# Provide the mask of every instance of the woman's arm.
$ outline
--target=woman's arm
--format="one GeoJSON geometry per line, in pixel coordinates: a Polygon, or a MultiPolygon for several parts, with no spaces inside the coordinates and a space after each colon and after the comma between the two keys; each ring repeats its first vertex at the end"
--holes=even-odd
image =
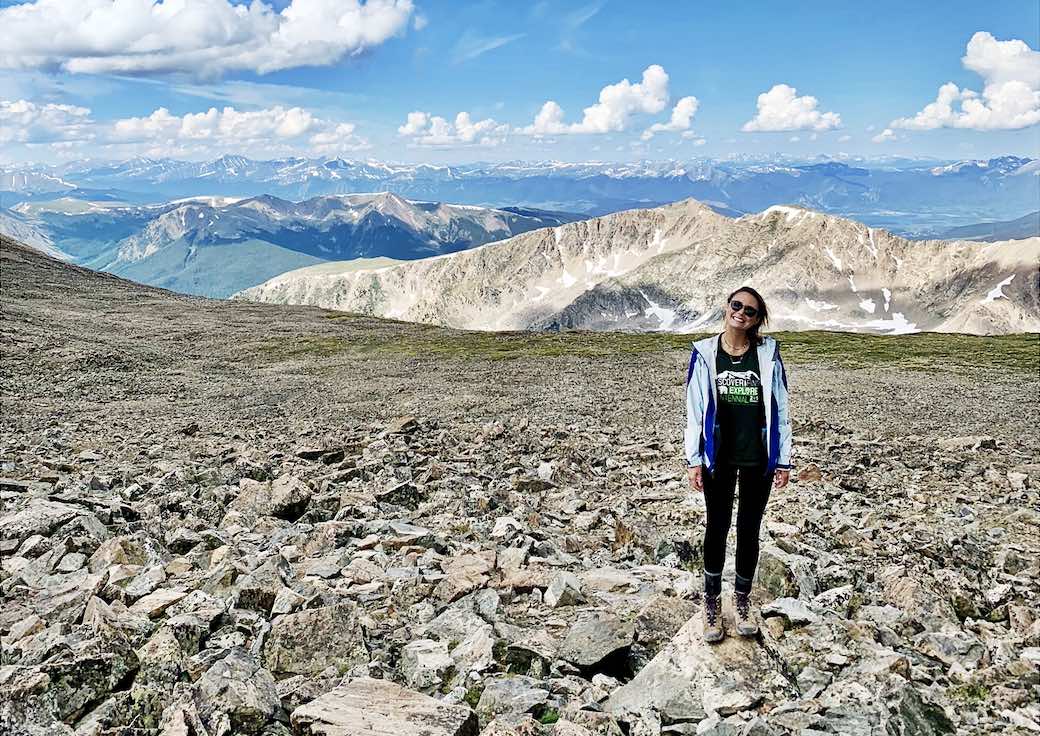
{"type": "Polygon", "coordinates": [[[777,470],[790,470],[791,466],[792,444],[792,430],[789,409],[789,393],[786,372],[780,353],[779,344],[777,344],[773,377],[773,394],[777,402],[778,416],[778,425],[775,430],[779,433],[779,456],[777,464],[777,470]]]}
{"type": "Polygon", "coordinates": [[[685,457],[688,470],[688,479],[692,490],[703,492],[703,457],[701,451],[701,442],[704,407],[702,403],[701,387],[707,367],[694,347],[691,352],[687,374],[686,393],[686,425],[684,433],[685,457]]]}

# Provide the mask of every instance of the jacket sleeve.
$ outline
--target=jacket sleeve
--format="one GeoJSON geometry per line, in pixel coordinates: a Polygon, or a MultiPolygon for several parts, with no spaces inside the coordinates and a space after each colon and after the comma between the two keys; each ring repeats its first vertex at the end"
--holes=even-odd
{"type": "Polygon", "coordinates": [[[792,456],[792,429],[789,410],[789,395],[786,371],[777,344],[773,377],[773,394],[777,402],[778,417],[777,430],[779,434],[779,455],[777,465],[778,469],[790,469],[792,456]]]}
{"type": "Polygon", "coordinates": [[[706,371],[705,363],[694,347],[691,353],[685,390],[686,400],[686,424],[684,435],[685,455],[687,466],[692,467],[702,465],[704,459],[701,453],[701,441],[703,422],[703,416],[705,408],[702,404],[702,396],[700,388],[706,371]]]}

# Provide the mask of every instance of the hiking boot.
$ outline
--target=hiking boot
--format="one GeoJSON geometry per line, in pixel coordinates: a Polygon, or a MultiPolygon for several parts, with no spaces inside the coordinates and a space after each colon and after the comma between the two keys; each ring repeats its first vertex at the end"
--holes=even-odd
{"type": "Polygon", "coordinates": [[[750,593],[734,592],[734,604],[736,628],[739,635],[747,637],[752,637],[757,636],[759,629],[752,607],[750,593]]]}
{"type": "Polygon", "coordinates": [[[712,643],[720,641],[724,638],[725,634],[723,621],[722,598],[721,594],[717,596],[705,595],[703,609],[703,637],[705,642],[712,643]]]}

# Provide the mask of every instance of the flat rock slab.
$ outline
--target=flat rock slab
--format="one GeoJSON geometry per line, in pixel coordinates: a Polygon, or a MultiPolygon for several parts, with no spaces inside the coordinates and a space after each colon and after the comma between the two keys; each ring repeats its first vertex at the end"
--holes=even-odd
{"type": "Polygon", "coordinates": [[[468,706],[447,704],[389,681],[366,678],[359,678],[332,690],[293,711],[291,721],[294,733],[303,736],[477,736],[479,729],[477,715],[468,706]]]}
{"type": "Polygon", "coordinates": [[[664,722],[698,721],[712,714],[726,716],[744,710],[756,709],[765,704],[782,702],[796,695],[794,688],[778,670],[764,648],[756,640],[737,637],[731,612],[726,610],[727,637],[717,645],[703,642],[703,624],[700,612],[684,624],[672,639],[630,682],[614,691],[603,708],[624,720],[628,717],[637,718],[651,712],[659,714],[664,722]]]}

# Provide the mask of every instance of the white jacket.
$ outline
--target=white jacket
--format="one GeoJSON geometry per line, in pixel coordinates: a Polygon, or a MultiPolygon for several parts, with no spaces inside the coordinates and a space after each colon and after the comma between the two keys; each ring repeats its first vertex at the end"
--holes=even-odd
{"type": "MultiPolygon", "coordinates": [[[[704,465],[710,473],[715,467],[718,442],[716,363],[719,334],[693,343],[686,383],[686,405],[685,454],[688,466],[704,465]]],[[[767,450],[767,474],[778,469],[790,469],[792,436],[788,404],[788,388],[785,370],[780,355],[778,342],[770,336],[763,336],[762,343],[756,348],[761,375],[765,413],[765,424],[762,430],[763,441],[767,450]]]]}

